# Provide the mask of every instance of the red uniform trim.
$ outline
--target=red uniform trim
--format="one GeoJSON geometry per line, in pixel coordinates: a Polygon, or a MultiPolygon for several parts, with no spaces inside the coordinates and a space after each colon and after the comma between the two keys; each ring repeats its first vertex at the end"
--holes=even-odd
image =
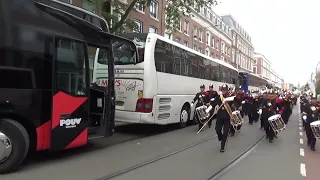
{"type": "Polygon", "coordinates": [[[49,149],[50,145],[51,129],[51,120],[48,121],[40,126],[36,129],[37,137],[37,143],[36,150],[38,151],[45,150],[49,149]]]}

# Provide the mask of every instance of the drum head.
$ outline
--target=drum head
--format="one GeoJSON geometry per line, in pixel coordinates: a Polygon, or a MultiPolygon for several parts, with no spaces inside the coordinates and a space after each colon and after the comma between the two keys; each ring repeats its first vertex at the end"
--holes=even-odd
{"type": "Polygon", "coordinates": [[[282,116],[279,114],[275,114],[277,115],[274,115],[268,118],[268,120],[273,120],[278,119],[280,119],[278,118],[282,116]]]}
{"type": "Polygon", "coordinates": [[[310,125],[315,126],[319,126],[320,124],[320,120],[310,123],[310,125]]]}

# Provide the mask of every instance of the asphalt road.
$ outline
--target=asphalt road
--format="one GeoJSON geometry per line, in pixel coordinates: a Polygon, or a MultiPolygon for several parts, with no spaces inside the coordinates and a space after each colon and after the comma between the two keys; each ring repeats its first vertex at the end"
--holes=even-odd
{"type": "Polygon", "coordinates": [[[226,166],[250,146],[264,135],[263,131],[260,130],[258,123],[252,126],[247,124],[243,126],[241,132],[232,137],[229,138],[228,145],[225,153],[220,153],[220,142],[216,139],[211,140],[199,145],[164,159],[122,175],[112,179],[115,180],[183,180],[205,180],[226,166]]]}
{"type": "Polygon", "coordinates": [[[86,180],[95,179],[133,166],[137,164],[145,162],[155,158],[177,150],[199,141],[211,137],[216,133],[211,129],[206,129],[198,135],[196,136],[197,126],[192,126],[182,129],[172,130],[170,126],[167,126],[162,129],[160,134],[155,135],[152,129],[148,130],[137,136],[154,135],[143,138],[136,138],[130,139],[130,134],[118,133],[111,137],[106,139],[99,139],[92,142],[86,147],[62,152],[55,155],[48,155],[45,153],[39,153],[24,165],[21,170],[15,173],[6,175],[1,175],[0,180],[32,180],[36,179],[57,180],[55,179],[64,180],[74,179],[81,180],[86,180]]]}
{"type": "MultiPolygon", "coordinates": [[[[270,144],[265,138],[259,143],[258,147],[246,158],[241,161],[235,166],[221,177],[220,180],[229,180],[233,179],[246,180],[268,180],[272,179],[277,180],[303,180],[304,178],[300,173],[300,165],[304,158],[300,154],[300,146],[299,121],[298,110],[296,107],[288,123],[286,130],[279,133],[278,138],[273,141],[275,142],[270,144]]],[[[317,179],[312,179],[315,180],[320,179],[317,176],[317,179]]]]}

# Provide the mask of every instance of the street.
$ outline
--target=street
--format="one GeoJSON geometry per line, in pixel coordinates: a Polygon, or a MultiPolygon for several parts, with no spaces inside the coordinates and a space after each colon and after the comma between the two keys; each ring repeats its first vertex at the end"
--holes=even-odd
{"type": "Polygon", "coordinates": [[[247,179],[268,180],[272,179],[277,180],[301,180],[305,178],[300,174],[300,165],[304,158],[300,156],[300,145],[299,141],[300,137],[299,132],[299,121],[297,107],[294,107],[294,110],[288,123],[286,130],[279,133],[278,138],[274,139],[274,142],[270,144],[265,138],[260,142],[258,146],[250,155],[235,166],[223,176],[220,178],[221,180],[240,179],[246,180],[247,179]]]}
{"type": "Polygon", "coordinates": [[[20,171],[15,173],[1,176],[1,180],[20,180],[45,179],[49,180],[57,179],[66,180],[75,178],[79,180],[101,179],[126,180],[136,179],[143,180],[160,180],[164,179],[171,180],[182,179],[186,180],[205,179],[219,179],[223,180],[234,179],[257,179],[261,180],[276,179],[300,180],[304,179],[300,164],[305,164],[306,170],[306,176],[308,180],[316,180],[317,163],[320,159],[320,154],[317,152],[310,152],[305,144],[300,144],[301,139],[305,140],[304,135],[300,133],[299,118],[296,106],[285,131],[279,133],[277,138],[271,145],[264,137],[264,131],[259,129],[259,123],[253,125],[249,125],[246,119],[240,133],[236,133],[235,137],[230,137],[226,149],[226,153],[219,153],[220,142],[215,138],[214,128],[206,128],[198,135],[196,135],[197,126],[192,126],[182,129],[173,129],[159,130],[158,134],[151,134],[145,133],[130,136],[118,133],[109,139],[97,140],[85,148],[63,152],[58,155],[52,155],[41,160],[41,156],[25,165],[20,171]],[[304,149],[302,156],[300,148],[304,149]]]}

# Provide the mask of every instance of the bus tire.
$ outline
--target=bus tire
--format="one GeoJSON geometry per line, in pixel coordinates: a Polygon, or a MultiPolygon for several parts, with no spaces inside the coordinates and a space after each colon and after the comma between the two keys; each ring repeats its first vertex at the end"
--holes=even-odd
{"type": "Polygon", "coordinates": [[[179,127],[182,128],[186,127],[190,119],[190,108],[188,106],[184,105],[181,110],[180,117],[179,127]]]}
{"type": "Polygon", "coordinates": [[[12,148],[9,157],[4,160],[0,160],[0,174],[8,173],[17,170],[20,166],[24,160],[28,152],[30,144],[29,136],[26,130],[19,122],[9,119],[0,119],[0,132],[4,134],[9,138],[9,142],[12,148]]]}

